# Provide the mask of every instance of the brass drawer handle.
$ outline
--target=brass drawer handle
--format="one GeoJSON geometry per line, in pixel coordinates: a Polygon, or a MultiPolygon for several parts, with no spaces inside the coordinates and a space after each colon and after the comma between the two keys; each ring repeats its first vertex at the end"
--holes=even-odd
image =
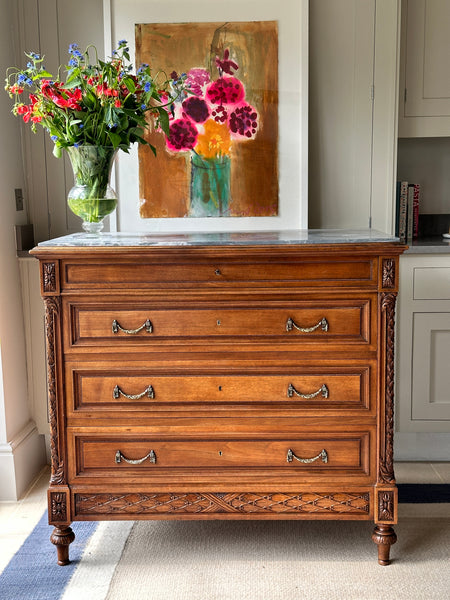
{"type": "Polygon", "coordinates": [[[290,383],[287,390],[287,396],[292,398],[294,394],[299,397],[305,399],[311,399],[317,397],[320,393],[323,398],[328,398],[329,394],[329,390],[324,383],[316,392],[308,394],[303,394],[297,391],[295,387],[290,383]]]}
{"type": "Polygon", "coordinates": [[[152,449],[147,455],[140,459],[128,459],[122,454],[120,450],[117,450],[115,456],[115,462],[118,464],[122,462],[122,460],[129,464],[135,465],[142,464],[145,460],[149,459],[150,462],[154,464],[156,463],[156,454],[152,449]]]}
{"type": "Polygon", "coordinates": [[[142,393],[134,395],[128,394],[122,391],[118,385],[115,385],[113,392],[113,398],[118,399],[122,396],[131,400],[137,400],[147,395],[148,398],[154,399],[155,395],[153,387],[150,384],[142,393]]]}
{"type": "Polygon", "coordinates": [[[324,331],[328,331],[329,326],[328,322],[324,316],[316,325],[309,327],[302,327],[296,324],[292,318],[289,318],[286,323],[286,331],[292,331],[294,328],[303,333],[309,333],[314,331],[320,328],[324,331]]]}
{"type": "Polygon", "coordinates": [[[328,462],[328,455],[325,449],[322,449],[320,453],[316,456],[312,458],[301,458],[295,455],[291,448],[287,453],[287,462],[292,462],[294,458],[301,463],[308,464],[316,461],[320,458],[324,464],[328,462]]]}
{"type": "Polygon", "coordinates": [[[148,318],[142,326],[134,330],[130,330],[124,329],[115,318],[112,323],[112,330],[115,335],[119,330],[127,334],[133,335],[138,333],[144,329],[148,333],[153,333],[153,327],[151,322],[148,318]]]}

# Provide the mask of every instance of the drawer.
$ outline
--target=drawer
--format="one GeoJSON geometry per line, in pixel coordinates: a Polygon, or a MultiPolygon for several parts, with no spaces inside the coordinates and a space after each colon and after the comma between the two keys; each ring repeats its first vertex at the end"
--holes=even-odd
{"type": "Polygon", "coordinates": [[[69,303],[68,310],[70,321],[66,346],[95,346],[114,351],[120,348],[135,346],[154,346],[159,350],[165,345],[187,346],[218,343],[235,345],[239,343],[271,343],[275,341],[285,345],[346,343],[351,344],[369,344],[376,331],[375,298],[370,297],[361,299],[281,302],[267,302],[261,304],[250,301],[237,304],[218,302],[213,305],[201,303],[194,308],[186,308],[182,305],[168,302],[160,303],[151,303],[129,306],[114,303],[102,304],[69,303]]]}
{"type": "Polygon", "coordinates": [[[83,368],[77,363],[66,365],[66,380],[69,416],[92,413],[105,417],[123,418],[127,412],[134,414],[138,411],[151,413],[168,410],[195,410],[206,409],[229,410],[236,407],[244,409],[261,406],[266,410],[276,410],[280,407],[297,408],[306,411],[327,414],[336,411],[356,412],[367,411],[370,407],[370,387],[376,384],[375,362],[354,366],[338,366],[299,368],[293,369],[289,373],[279,374],[265,372],[241,374],[219,373],[166,373],[138,370],[132,364],[124,368],[124,364],[110,363],[102,364],[101,369],[83,368]]]}
{"type": "Polygon", "coordinates": [[[246,285],[253,287],[285,287],[302,285],[316,287],[334,287],[339,284],[352,287],[376,288],[377,282],[378,258],[349,256],[337,258],[333,252],[323,260],[313,257],[299,259],[296,255],[271,250],[272,257],[267,261],[267,250],[263,249],[260,256],[244,255],[225,258],[227,248],[221,248],[220,253],[205,259],[205,252],[203,248],[200,257],[195,250],[185,249],[183,258],[178,250],[174,250],[175,258],[171,258],[171,250],[166,248],[160,258],[136,257],[133,261],[117,258],[112,261],[66,259],[61,263],[62,287],[65,290],[84,288],[103,288],[121,290],[128,288],[148,288],[231,287],[246,285]]]}
{"type": "Polygon", "coordinates": [[[74,430],[71,440],[73,456],[69,461],[71,477],[97,477],[104,476],[122,478],[137,477],[152,478],[159,475],[192,477],[203,472],[211,479],[216,474],[231,472],[236,473],[294,475],[305,473],[318,476],[323,474],[342,473],[360,475],[369,475],[369,432],[307,434],[274,439],[260,438],[240,440],[225,438],[206,439],[166,438],[157,436],[135,435],[129,433],[87,434],[74,430]]]}

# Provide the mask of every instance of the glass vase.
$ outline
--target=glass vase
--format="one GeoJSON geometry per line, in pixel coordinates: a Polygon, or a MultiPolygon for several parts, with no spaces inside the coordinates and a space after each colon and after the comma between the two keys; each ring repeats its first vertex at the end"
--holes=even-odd
{"type": "Polygon", "coordinates": [[[190,200],[189,217],[217,217],[228,216],[229,212],[230,198],[230,187],[231,161],[229,156],[221,156],[213,158],[203,158],[200,154],[193,153],[191,156],[191,171],[190,200]]]}
{"type": "Polygon", "coordinates": [[[112,147],[82,145],[77,147],[73,146],[67,148],[74,175],[74,185],[68,193],[68,205],[72,212],[83,220],[82,226],[85,231],[91,233],[99,233],[104,227],[103,219],[115,210],[117,203],[117,196],[109,184],[112,167],[117,151],[112,147]]]}

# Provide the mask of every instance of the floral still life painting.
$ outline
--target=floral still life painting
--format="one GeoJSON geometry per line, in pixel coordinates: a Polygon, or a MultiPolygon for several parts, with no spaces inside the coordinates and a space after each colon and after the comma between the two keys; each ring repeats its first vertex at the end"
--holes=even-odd
{"type": "Polygon", "coordinates": [[[169,133],[163,133],[157,126],[145,133],[147,141],[157,149],[158,160],[153,165],[147,148],[139,148],[140,217],[144,218],[177,217],[253,217],[274,216],[278,215],[278,40],[277,23],[273,21],[253,22],[145,24],[136,25],[136,61],[157,70],[163,65],[170,70],[169,76],[175,82],[183,79],[183,93],[168,107],[169,133]]]}

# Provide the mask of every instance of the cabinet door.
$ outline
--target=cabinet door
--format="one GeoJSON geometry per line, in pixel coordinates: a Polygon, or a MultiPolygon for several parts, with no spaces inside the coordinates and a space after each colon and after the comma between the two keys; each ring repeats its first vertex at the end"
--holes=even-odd
{"type": "Polygon", "coordinates": [[[412,368],[412,420],[445,420],[450,421],[450,372],[449,368],[450,346],[450,313],[415,313],[413,317],[413,345],[412,368]]]}
{"type": "Polygon", "coordinates": [[[400,108],[399,137],[444,136],[450,135],[450,78],[448,74],[448,67],[450,60],[450,38],[448,34],[450,27],[450,2],[446,0],[403,0],[402,39],[402,67],[400,91],[400,108]]]}

